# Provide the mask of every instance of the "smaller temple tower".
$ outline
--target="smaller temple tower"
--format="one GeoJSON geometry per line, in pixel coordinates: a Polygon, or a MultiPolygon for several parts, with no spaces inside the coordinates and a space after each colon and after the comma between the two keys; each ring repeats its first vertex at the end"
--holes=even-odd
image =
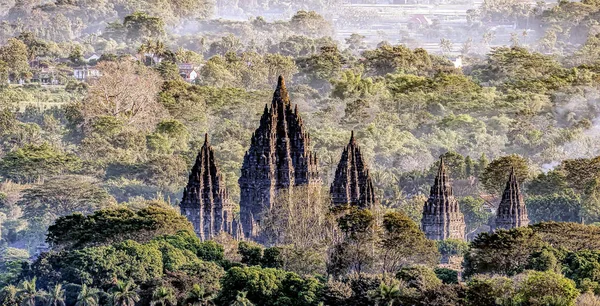
{"type": "Polygon", "coordinates": [[[528,225],[529,221],[527,211],[519,185],[514,168],[512,168],[500,203],[498,207],[494,226],[492,227],[495,229],[509,229],[528,225]]]}
{"type": "Polygon", "coordinates": [[[465,240],[465,226],[464,215],[460,212],[459,204],[454,195],[443,159],[441,157],[438,172],[433,185],[430,190],[430,195],[423,208],[423,215],[421,223],[421,229],[426,235],[428,239],[436,240],[455,239],[465,240]]]}
{"type": "Polygon", "coordinates": [[[180,206],[181,214],[185,216],[191,222],[198,237],[203,241],[211,239],[222,232],[226,232],[235,236],[236,230],[233,226],[233,207],[221,175],[217,166],[213,150],[208,141],[208,135],[206,134],[204,143],[189,176],[189,181],[183,192],[183,197],[180,206]]]}
{"type": "Polygon", "coordinates": [[[334,180],[330,188],[330,192],[333,206],[343,206],[345,205],[356,206],[360,208],[372,208],[376,201],[373,184],[369,174],[369,170],[363,157],[359,147],[356,142],[353,131],[352,132],[349,143],[344,149],[336,170],[334,180]]]}

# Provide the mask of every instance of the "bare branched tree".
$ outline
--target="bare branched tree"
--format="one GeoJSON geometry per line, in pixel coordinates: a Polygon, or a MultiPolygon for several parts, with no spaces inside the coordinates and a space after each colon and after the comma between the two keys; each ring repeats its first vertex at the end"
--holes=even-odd
{"type": "Polygon", "coordinates": [[[336,226],[335,220],[329,212],[329,206],[330,204],[329,195],[321,191],[319,187],[300,186],[289,190],[283,190],[279,191],[274,205],[270,211],[266,213],[262,223],[262,228],[270,243],[274,245],[292,245],[296,248],[303,249],[314,249],[324,247],[332,241],[333,237],[333,231],[336,226]]]}
{"type": "Polygon", "coordinates": [[[92,81],[89,92],[82,106],[82,113],[87,124],[92,123],[97,119],[104,117],[115,117],[121,120],[125,125],[144,130],[152,129],[156,124],[166,113],[164,108],[157,100],[158,95],[162,81],[159,74],[148,68],[130,61],[121,61],[119,62],[103,62],[98,65],[101,75],[98,79],[92,81]]]}

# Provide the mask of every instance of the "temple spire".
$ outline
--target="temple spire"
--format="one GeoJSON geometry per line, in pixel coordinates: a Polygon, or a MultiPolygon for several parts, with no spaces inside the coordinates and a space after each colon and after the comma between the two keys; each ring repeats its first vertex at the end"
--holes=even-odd
{"type": "Polygon", "coordinates": [[[431,187],[430,191],[430,195],[423,208],[423,215],[421,223],[421,227],[423,231],[429,239],[438,240],[444,240],[449,238],[456,239],[464,239],[465,229],[464,217],[460,211],[459,204],[453,193],[446,167],[443,157],[441,157],[434,183],[431,187]]]}
{"type": "Polygon", "coordinates": [[[297,107],[292,109],[284,78],[280,76],[273,95],[273,99],[270,108],[266,105],[259,127],[255,130],[251,146],[245,154],[240,177],[238,181],[240,188],[240,221],[246,237],[261,242],[260,229],[260,221],[265,212],[273,206],[278,193],[296,186],[321,184],[317,163],[311,162],[310,141],[309,135],[305,131],[297,107]]]}
{"type": "Polygon", "coordinates": [[[496,229],[509,229],[528,225],[529,221],[526,207],[520,188],[514,167],[512,167],[503,195],[497,211],[495,223],[493,227],[496,229]]]}
{"type": "Polygon", "coordinates": [[[184,190],[183,197],[180,206],[181,213],[191,222],[198,237],[202,240],[209,240],[222,232],[232,233],[231,230],[233,204],[229,200],[228,195],[214,156],[213,150],[208,140],[208,134],[205,134],[205,141],[198,155],[190,173],[188,183],[184,190]]]}
{"type": "Polygon", "coordinates": [[[370,177],[368,168],[357,143],[352,130],[349,144],[344,148],[336,170],[334,180],[330,188],[331,197],[333,206],[343,206],[348,205],[363,208],[371,208],[376,202],[372,181],[370,177]]]}

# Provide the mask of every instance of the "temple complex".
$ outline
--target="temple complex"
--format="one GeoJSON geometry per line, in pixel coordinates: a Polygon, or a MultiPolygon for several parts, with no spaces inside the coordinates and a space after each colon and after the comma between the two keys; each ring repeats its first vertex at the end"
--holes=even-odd
{"type": "Polygon", "coordinates": [[[430,190],[430,195],[423,208],[423,216],[421,222],[421,228],[428,238],[434,240],[456,239],[465,240],[465,229],[466,227],[463,214],[460,211],[458,202],[454,195],[443,159],[440,159],[439,169],[433,185],[430,190]]]}
{"type": "Polygon", "coordinates": [[[310,137],[304,130],[303,124],[296,107],[292,108],[283,77],[280,76],[273,97],[271,106],[265,105],[264,111],[261,117],[259,126],[253,134],[250,147],[244,157],[239,184],[241,192],[240,197],[240,219],[244,234],[248,238],[260,241],[260,223],[263,213],[272,207],[278,191],[284,190],[288,193],[293,186],[310,185],[320,185],[321,181],[319,177],[317,156],[309,150],[310,144],[310,137]]]}
{"type": "Polygon", "coordinates": [[[528,225],[529,221],[526,207],[523,199],[515,172],[513,167],[510,174],[500,203],[497,212],[494,226],[492,227],[495,229],[509,229],[528,225]]]}
{"type": "Polygon", "coordinates": [[[216,163],[213,151],[208,141],[208,136],[205,134],[205,141],[190,173],[188,183],[184,190],[180,207],[182,215],[186,216],[193,225],[197,236],[203,241],[211,239],[222,232],[226,232],[236,236],[237,222],[233,222],[233,207],[231,203],[221,175],[216,163]]]}
{"type": "Polygon", "coordinates": [[[331,199],[334,206],[343,206],[347,205],[354,206],[361,208],[372,208],[376,201],[373,185],[368,168],[359,147],[356,142],[353,131],[349,143],[344,149],[336,170],[334,180],[330,188],[331,199]]]}

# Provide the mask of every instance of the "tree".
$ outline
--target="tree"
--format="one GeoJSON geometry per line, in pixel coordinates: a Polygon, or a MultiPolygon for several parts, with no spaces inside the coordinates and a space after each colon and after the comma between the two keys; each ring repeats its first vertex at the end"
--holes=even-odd
{"type": "Polygon", "coordinates": [[[0,60],[8,65],[8,69],[11,81],[17,81],[21,79],[28,80],[32,75],[29,66],[28,60],[29,52],[27,46],[21,41],[15,38],[10,38],[7,42],[3,47],[0,47],[0,60]]]}
{"type": "Polygon", "coordinates": [[[532,196],[526,198],[526,205],[529,219],[532,224],[540,222],[554,221],[561,222],[580,222],[581,220],[580,214],[582,207],[581,198],[571,190],[570,192],[549,194],[546,195],[532,196]]]}
{"type": "Polygon", "coordinates": [[[338,219],[339,227],[344,236],[343,241],[335,245],[329,259],[327,270],[333,275],[337,276],[353,272],[359,273],[367,271],[375,262],[374,245],[376,243],[375,226],[375,218],[370,210],[353,207],[344,215],[338,219]]]}
{"type": "Polygon", "coordinates": [[[79,292],[75,306],[98,306],[99,304],[99,300],[98,293],[99,295],[99,290],[94,288],[90,288],[85,284],[83,284],[79,292]]]}
{"type": "Polygon", "coordinates": [[[317,36],[315,37],[329,36],[333,32],[331,24],[324,18],[320,15],[314,11],[299,11],[289,20],[290,27],[296,31],[308,36],[317,36]]]}
{"type": "Polygon", "coordinates": [[[129,15],[124,18],[123,25],[127,31],[127,39],[131,41],[136,41],[141,40],[146,38],[159,37],[163,36],[165,33],[164,26],[165,26],[164,22],[161,18],[149,16],[148,14],[141,12],[134,12],[133,14],[129,15]]]}
{"type": "Polygon", "coordinates": [[[396,274],[396,278],[397,278],[405,282],[407,287],[416,289],[419,292],[425,292],[436,288],[442,285],[442,281],[440,280],[432,269],[422,266],[413,266],[411,267],[406,267],[402,269],[396,274]]]}
{"type": "Polygon", "coordinates": [[[440,48],[445,55],[451,52],[453,47],[453,46],[452,42],[448,39],[442,38],[440,41],[440,48]]]}
{"type": "Polygon", "coordinates": [[[504,306],[505,305],[511,305],[514,294],[514,283],[509,277],[502,276],[474,275],[467,283],[468,288],[466,296],[469,306],[490,305],[504,306]]]}
{"type": "Polygon", "coordinates": [[[13,285],[10,285],[6,286],[0,290],[0,302],[1,302],[3,306],[19,306],[21,299],[19,296],[19,292],[18,288],[13,285]]]}
{"type": "Polygon", "coordinates": [[[332,227],[335,225],[329,212],[330,201],[327,195],[323,195],[317,190],[305,186],[301,186],[288,190],[279,191],[273,207],[264,215],[262,223],[262,231],[272,245],[280,245],[291,244],[300,250],[321,249],[327,246],[333,239],[332,227]]]}
{"type": "Polygon", "coordinates": [[[400,287],[398,282],[394,282],[388,285],[382,282],[377,290],[369,292],[370,297],[375,303],[375,305],[382,306],[387,306],[400,305],[399,300],[402,297],[403,293],[400,287]]]}
{"type": "Polygon", "coordinates": [[[463,214],[465,218],[465,222],[467,225],[467,237],[471,233],[476,231],[483,225],[487,225],[489,220],[492,215],[485,207],[485,201],[481,198],[476,198],[469,196],[467,197],[459,198],[460,205],[460,209],[463,214]]]}
{"type": "Polygon", "coordinates": [[[258,266],[250,267],[233,267],[229,269],[221,281],[222,285],[222,289],[216,300],[217,304],[226,305],[230,305],[237,300],[240,292],[248,292],[245,296],[252,303],[268,306],[283,305],[293,303],[304,306],[313,305],[317,303],[320,286],[318,281],[311,277],[303,278],[294,273],[272,268],[262,268],[258,266]]]}
{"type": "Polygon", "coordinates": [[[499,195],[503,192],[510,173],[513,167],[520,184],[529,179],[529,167],[527,161],[519,155],[513,154],[495,159],[485,167],[485,170],[481,173],[480,178],[481,181],[486,190],[492,194],[499,195]]]}
{"type": "Polygon", "coordinates": [[[50,290],[47,296],[47,302],[49,306],[65,306],[65,290],[63,289],[61,284],[55,284],[50,290]]]}
{"type": "Polygon", "coordinates": [[[113,305],[116,306],[134,306],[140,299],[134,287],[134,284],[130,281],[122,282],[124,281],[118,281],[116,285],[111,289],[113,305]]]}
{"type": "Polygon", "coordinates": [[[200,306],[211,305],[211,301],[215,298],[216,294],[207,292],[204,287],[194,283],[192,290],[188,292],[185,301],[186,305],[196,306],[200,306]]]}
{"type": "Polygon", "coordinates": [[[520,303],[534,306],[557,305],[571,306],[575,305],[575,301],[579,294],[573,281],[568,279],[561,275],[551,271],[544,272],[534,271],[530,271],[524,274],[523,281],[517,282],[515,295],[513,299],[518,304],[520,303]]]}
{"type": "Polygon", "coordinates": [[[542,249],[543,243],[541,237],[530,228],[526,227],[522,227],[509,230],[499,230],[492,234],[484,233],[478,235],[472,243],[469,252],[465,255],[464,262],[464,273],[465,277],[481,273],[496,273],[511,276],[520,273],[525,270],[527,264],[531,254],[542,249]]]}
{"type": "Polygon", "coordinates": [[[173,289],[174,288],[161,286],[157,288],[153,291],[152,297],[152,301],[150,302],[150,306],[158,306],[156,305],[165,306],[173,306],[177,304],[175,293],[173,289]]]}
{"type": "Polygon", "coordinates": [[[127,126],[137,129],[148,130],[154,127],[165,114],[164,108],[157,100],[162,80],[159,74],[146,67],[127,61],[118,62],[102,62],[97,66],[103,75],[91,84],[81,111],[84,119],[88,126],[99,119],[106,117],[114,117],[121,121],[127,126]]]}
{"type": "Polygon", "coordinates": [[[247,292],[243,291],[240,292],[239,291],[234,302],[230,304],[232,305],[230,306],[251,306],[255,305],[247,298],[247,292]]]}
{"type": "Polygon", "coordinates": [[[345,39],[346,44],[347,44],[349,49],[355,51],[360,51],[366,49],[365,39],[366,37],[362,35],[354,33],[349,37],[345,39]]]}
{"type": "Polygon", "coordinates": [[[36,179],[45,178],[78,170],[81,166],[81,162],[78,157],[72,154],[64,153],[46,143],[39,145],[26,145],[14,151],[7,154],[0,161],[0,175],[6,178],[19,182],[31,182],[36,179]]]}
{"type": "Polygon", "coordinates": [[[180,231],[193,233],[193,228],[187,219],[172,208],[161,203],[150,203],[150,206],[140,210],[134,211],[126,208],[110,209],[101,210],[87,216],[78,213],[59,218],[48,228],[47,242],[58,248],[80,248],[91,245],[104,245],[124,241],[129,239],[140,242],[146,242],[159,235],[174,234],[180,231]]]}
{"type": "Polygon", "coordinates": [[[427,239],[424,234],[414,222],[404,214],[399,212],[391,212],[385,214],[383,220],[383,227],[384,231],[383,236],[379,244],[381,251],[382,271],[385,273],[395,273],[403,267],[408,265],[421,264],[432,266],[436,264],[439,260],[439,254],[436,247],[435,242],[427,239]]]}
{"type": "Polygon", "coordinates": [[[51,220],[77,212],[88,214],[96,210],[109,207],[116,204],[114,200],[105,189],[101,187],[95,179],[89,177],[79,176],[61,176],[48,179],[42,183],[25,190],[22,198],[19,203],[24,210],[27,218],[33,219],[39,217],[47,217],[51,220]]]}
{"type": "Polygon", "coordinates": [[[44,297],[44,292],[38,290],[36,286],[37,278],[34,278],[29,281],[26,280],[22,282],[18,292],[19,297],[23,300],[23,305],[28,306],[36,306],[36,300],[44,297]]]}

